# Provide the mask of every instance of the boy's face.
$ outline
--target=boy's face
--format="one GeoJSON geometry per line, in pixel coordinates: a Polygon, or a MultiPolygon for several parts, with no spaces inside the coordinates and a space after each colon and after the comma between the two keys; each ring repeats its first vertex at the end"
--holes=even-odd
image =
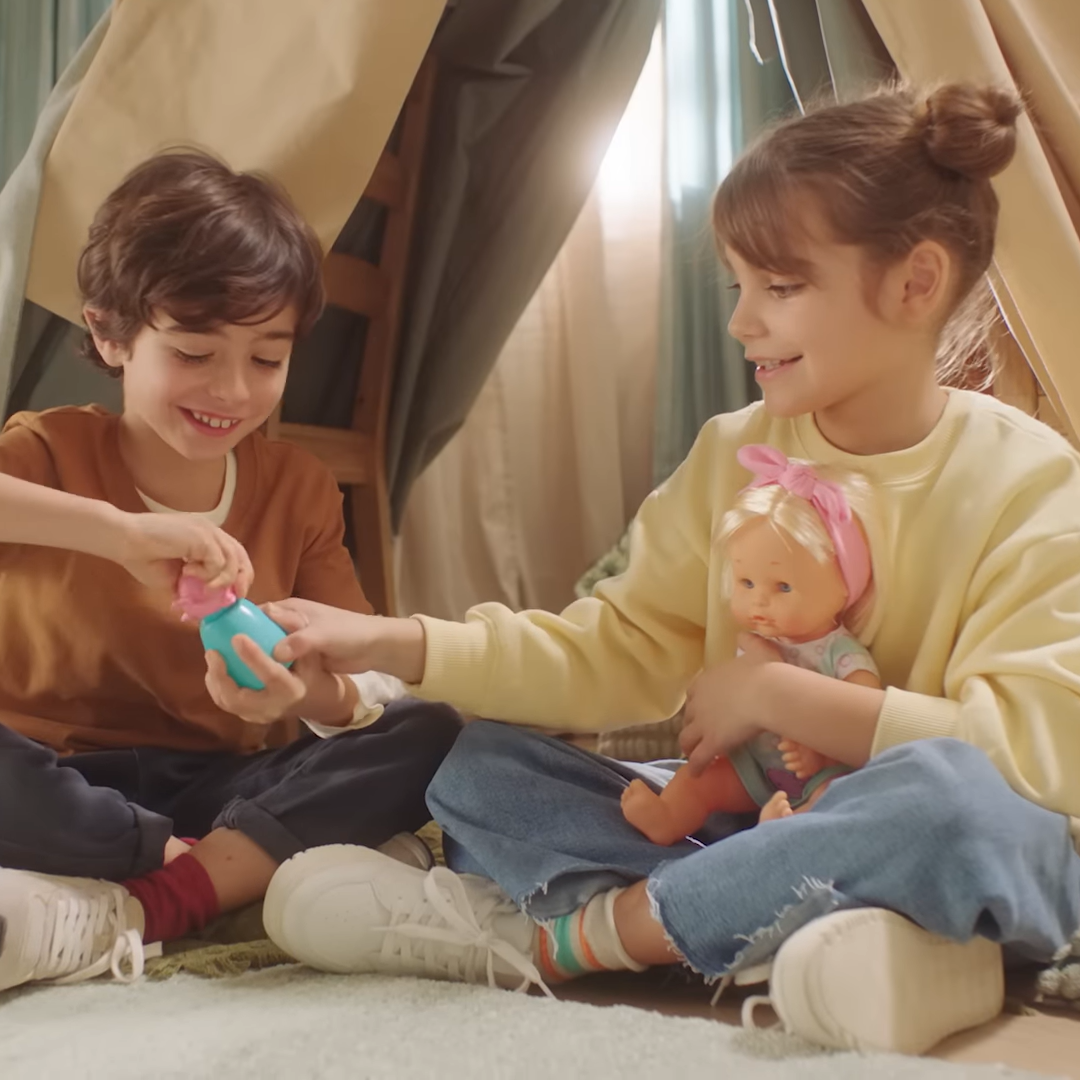
{"type": "Polygon", "coordinates": [[[296,312],[290,307],[264,321],[249,325],[224,324],[211,330],[185,329],[163,312],[155,313],[155,325],[144,326],[127,349],[112,342],[95,340],[100,353],[110,366],[123,368],[125,420],[134,427],[151,431],[185,459],[196,461],[223,456],[269,417],[283,393],[296,326],[296,312]]]}

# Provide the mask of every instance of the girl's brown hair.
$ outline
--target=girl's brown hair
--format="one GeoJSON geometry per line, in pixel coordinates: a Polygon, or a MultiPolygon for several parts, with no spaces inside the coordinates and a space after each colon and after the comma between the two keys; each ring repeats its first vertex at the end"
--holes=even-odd
{"type": "MultiPolygon", "coordinates": [[[[720,248],[730,247],[751,265],[779,274],[805,274],[797,240],[806,230],[800,199],[814,198],[837,241],[864,247],[872,260],[887,266],[903,257],[921,240],[938,240],[954,257],[959,274],[951,310],[970,317],[985,289],[976,290],[992,259],[999,203],[989,180],[1007,166],[1015,152],[1016,122],[1023,108],[1014,92],[994,87],[959,83],[943,85],[926,96],[907,86],[888,86],[859,101],[824,106],[773,127],[745,152],[722,183],[714,201],[713,223],[720,248]]],[[[970,352],[973,337],[951,328],[942,338],[970,352]]]]}
{"type": "MultiPolygon", "coordinates": [[[[321,272],[322,252],[317,238],[281,189],[268,179],[249,173],[236,173],[210,155],[197,151],[174,151],[155,156],[133,170],[108,197],[95,215],[78,267],[78,283],[84,304],[94,312],[94,330],[105,339],[127,346],[143,327],[153,324],[155,311],[163,312],[183,326],[198,330],[265,319],[292,305],[298,313],[297,337],[309,332],[325,305],[321,272]]],[[[90,360],[115,376],[122,372],[105,364],[88,333],[82,350],[90,360]]]]}

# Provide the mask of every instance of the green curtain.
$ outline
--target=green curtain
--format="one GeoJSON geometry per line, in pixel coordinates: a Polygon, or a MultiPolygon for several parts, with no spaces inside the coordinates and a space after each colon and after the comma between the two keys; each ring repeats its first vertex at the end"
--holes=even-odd
{"type": "Polygon", "coordinates": [[[741,409],[758,395],[741,347],[725,332],[734,305],[714,249],[710,220],[711,196],[741,149],[768,121],[794,108],[794,100],[778,57],[759,62],[752,51],[749,13],[741,0],[667,0],[663,16],[665,68],[665,213],[660,350],[658,360],[654,473],[657,484],[667,478],[687,454],[702,424],[716,413],[741,409]]]}
{"type": "Polygon", "coordinates": [[[110,6],[110,0],[0,0],[0,187],[4,183],[28,147],[41,109],[59,74],[67,65],[90,30],[110,6]]]}

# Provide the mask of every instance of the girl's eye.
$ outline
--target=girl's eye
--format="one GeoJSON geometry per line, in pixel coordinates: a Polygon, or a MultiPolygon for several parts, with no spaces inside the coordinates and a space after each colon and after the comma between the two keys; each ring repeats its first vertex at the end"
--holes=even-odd
{"type": "Polygon", "coordinates": [[[782,593],[789,593],[792,591],[792,587],[789,583],[785,582],[780,582],[778,585],[778,590],[782,593]]]}
{"type": "Polygon", "coordinates": [[[208,360],[212,354],[198,354],[200,355],[186,353],[180,350],[175,350],[176,356],[185,363],[194,364],[202,363],[208,360]]]}
{"type": "Polygon", "coordinates": [[[754,589],[754,582],[748,578],[744,578],[740,580],[740,584],[743,588],[750,589],[754,589]]]}
{"type": "Polygon", "coordinates": [[[779,299],[786,299],[798,293],[804,286],[799,283],[791,283],[787,284],[775,284],[768,286],[768,291],[775,297],[779,299]]]}
{"type": "Polygon", "coordinates": [[[273,360],[256,357],[253,357],[254,362],[259,366],[270,369],[278,369],[282,367],[285,361],[280,360],[273,360]]]}
{"type": "Polygon", "coordinates": [[[742,289],[738,282],[727,284],[727,288],[729,291],[738,292],[742,289]]]}

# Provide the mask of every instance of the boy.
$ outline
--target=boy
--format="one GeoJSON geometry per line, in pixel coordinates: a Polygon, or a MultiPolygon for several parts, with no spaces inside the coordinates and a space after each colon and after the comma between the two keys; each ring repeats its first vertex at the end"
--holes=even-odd
{"type": "MultiPolygon", "coordinates": [[[[395,695],[329,672],[318,660],[284,668],[239,636],[236,649],[266,684],[263,691],[242,690],[226,676],[220,655],[203,656],[195,626],[178,621],[167,594],[136,590],[125,575],[74,552],[11,546],[0,557],[0,867],[0,990],[32,980],[88,977],[129,960],[132,974],[141,970],[144,943],[170,939],[261,896],[278,863],[307,847],[336,842],[383,846],[422,866],[431,858],[411,832],[428,820],[423,791],[459,730],[454,710],[411,700],[384,702],[395,695]],[[287,746],[271,750],[275,722],[301,718],[313,729],[287,746]],[[189,851],[181,836],[203,837],[189,851]]],[[[257,431],[282,397],[292,343],[311,328],[323,307],[319,243],[284,195],[264,179],[234,172],[201,153],[170,153],[140,165],[106,200],[93,222],[77,273],[88,327],[85,354],[125,384],[121,417],[93,406],[14,416],[0,434],[0,472],[107,503],[121,510],[199,515],[230,534],[250,552],[256,603],[296,595],[370,612],[345,549],[339,490],[324,466],[296,447],[266,441],[257,431]]]]}

